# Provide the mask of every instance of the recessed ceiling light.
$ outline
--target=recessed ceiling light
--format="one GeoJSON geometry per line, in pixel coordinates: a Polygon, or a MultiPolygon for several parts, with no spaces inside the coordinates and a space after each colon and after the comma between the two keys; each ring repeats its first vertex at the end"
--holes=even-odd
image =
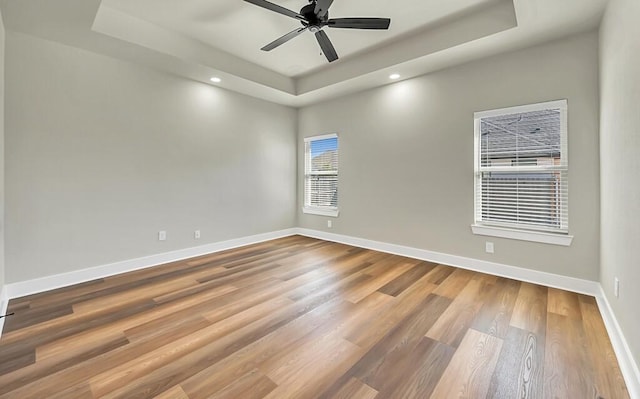
{"type": "Polygon", "coordinates": [[[396,73],[389,75],[389,79],[396,80],[400,78],[400,75],[396,73]]]}
{"type": "Polygon", "coordinates": [[[210,80],[215,83],[220,83],[221,81],[221,79],[217,77],[212,77],[210,80]]]}

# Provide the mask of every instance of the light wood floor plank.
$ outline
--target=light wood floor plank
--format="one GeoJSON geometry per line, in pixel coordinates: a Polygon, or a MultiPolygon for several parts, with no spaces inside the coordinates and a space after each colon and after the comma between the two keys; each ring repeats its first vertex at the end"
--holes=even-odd
{"type": "Polygon", "coordinates": [[[0,345],[0,398],[40,399],[137,398],[234,398],[251,399],[274,398],[433,399],[468,398],[583,398],[628,399],[628,394],[594,298],[447,266],[300,236],[293,236],[207,255],[11,300],[8,308],[17,314],[7,319],[0,345]]]}
{"type": "Polygon", "coordinates": [[[435,399],[442,398],[452,399],[473,398],[484,398],[488,391],[491,378],[497,364],[503,340],[474,330],[469,329],[431,396],[435,399]]]}

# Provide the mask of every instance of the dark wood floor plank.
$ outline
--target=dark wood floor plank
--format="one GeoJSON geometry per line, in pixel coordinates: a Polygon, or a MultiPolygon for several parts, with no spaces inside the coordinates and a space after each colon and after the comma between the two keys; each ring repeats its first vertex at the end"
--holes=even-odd
{"type": "Polygon", "coordinates": [[[394,386],[390,386],[388,390],[381,392],[380,398],[430,398],[435,388],[455,353],[455,349],[451,347],[425,337],[424,337],[418,345],[417,351],[420,355],[416,360],[415,364],[420,366],[407,370],[409,376],[402,381],[398,381],[394,386]]]}
{"type": "Polygon", "coordinates": [[[596,397],[628,399],[628,394],[594,298],[438,264],[300,236],[292,236],[140,270],[13,300],[8,305],[17,317],[8,320],[0,344],[0,398],[41,399],[129,398],[190,399],[199,398],[351,398],[355,399],[498,398],[596,397]]]}
{"type": "Polygon", "coordinates": [[[496,369],[492,377],[487,398],[513,398],[530,399],[543,398],[543,378],[545,343],[543,337],[539,337],[532,333],[511,326],[506,334],[496,369]]]}
{"type": "Polygon", "coordinates": [[[428,262],[421,262],[420,264],[402,274],[379,289],[380,292],[393,296],[397,296],[415,282],[431,271],[436,267],[436,264],[428,262]]]}
{"type": "Polygon", "coordinates": [[[37,309],[32,308],[28,309],[12,310],[11,312],[17,313],[13,316],[7,318],[4,326],[3,333],[10,333],[10,332],[26,328],[37,324],[64,316],[69,315],[73,313],[73,309],[72,305],[64,304],[53,308],[37,309]]]}

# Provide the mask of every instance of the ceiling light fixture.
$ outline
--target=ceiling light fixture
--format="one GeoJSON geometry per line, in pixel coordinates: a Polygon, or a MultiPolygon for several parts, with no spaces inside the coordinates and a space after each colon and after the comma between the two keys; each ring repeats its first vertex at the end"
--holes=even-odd
{"type": "Polygon", "coordinates": [[[215,83],[220,83],[221,81],[221,79],[217,77],[212,77],[210,80],[215,83]]]}
{"type": "Polygon", "coordinates": [[[400,75],[396,73],[392,74],[388,77],[392,80],[396,80],[400,78],[400,75]]]}

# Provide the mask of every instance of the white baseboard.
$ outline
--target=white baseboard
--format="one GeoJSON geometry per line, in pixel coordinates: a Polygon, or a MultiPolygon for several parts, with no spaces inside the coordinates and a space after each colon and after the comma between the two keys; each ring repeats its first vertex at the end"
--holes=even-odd
{"type": "Polygon", "coordinates": [[[600,311],[602,316],[611,342],[628,389],[629,393],[631,399],[640,399],[640,369],[637,363],[635,362],[627,341],[618,322],[602,287],[600,287],[600,293],[596,297],[600,311]]]}
{"type": "MultiPolygon", "coordinates": [[[[1,286],[0,287],[0,315],[5,315],[7,312],[9,299],[7,295],[7,291],[5,286],[3,285],[1,286]]],[[[4,325],[6,318],[2,318],[1,320],[0,318],[0,338],[2,335],[2,333],[4,325]]]]}
{"type": "Polygon", "coordinates": [[[298,228],[296,233],[306,236],[355,246],[432,262],[499,276],[579,293],[595,296],[599,294],[600,290],[598,282],[586,280],[528,269],[469,258],[393,244],[314,230],[298,228]]]}
{"type": "Polygon", "coordinates": [[[47,291],[106,277],[190,258],[257,243],[288,236],[295,234],[296,228],[288,229],[245,237],[179,250],[128,260],[80,270],[19,282],[6,284],[6,297],[12,299],[47,291]]]}

